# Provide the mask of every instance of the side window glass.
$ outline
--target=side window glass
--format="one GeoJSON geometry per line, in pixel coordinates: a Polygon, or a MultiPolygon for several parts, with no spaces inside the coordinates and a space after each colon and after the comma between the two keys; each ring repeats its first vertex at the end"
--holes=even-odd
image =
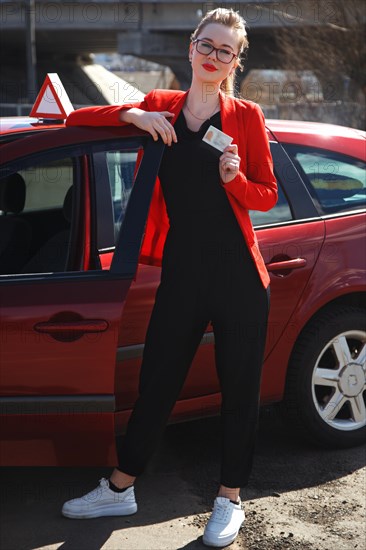
{"type": "Polygon", "coordinates": [[[31,166],[27,166],[0,179],[0,275],[13,274],[60,272],[67,270],[69,247],[71,236],[71,226],[73,203],[73,190],[75,183],[75,160],[69,157],[54,161],[38,163],[31,166]]]}
{"type": "Polygon", "coordinates": [[[113,217],[115,241],[114,244],[116,244],[121,226],[124,218],[132,188],[138,153],[137,151],[108,151],[106,154],[107,163],[113,210],[113,217]]]}
{"type": "Polygon", "coordinates": [[[321,213],[333,213],[345,210],[363,208],[366,203],[366,164],[360,160],[329,151],[317,150],[305,147],[287,146],[287,150],[297,167],[316,205],[321,213]]]}
{"type": "Polygon", "coordinates": [[[251,210],[249,212],[252,223],[254,227],[264,225],[269,225],[276,224],[282,222],[291,221],[293,217],[288,201],[281,187],[280,183],[278,183],[278,200],[276,204],[273,208],[266,212],[251,210]]]}
{"type": "Polygon", "coordinates": [[[112,253],[118,241],[120,230],[125,216],[138,167],[143,155],[143,147],[131,146],[132,147],[118,148],[95,151],[93,155],[94,171],[97,224],[97,248],[104,268],[110,264],[111,257],[105,255],[106,264],[101,256],[112,253]]]}

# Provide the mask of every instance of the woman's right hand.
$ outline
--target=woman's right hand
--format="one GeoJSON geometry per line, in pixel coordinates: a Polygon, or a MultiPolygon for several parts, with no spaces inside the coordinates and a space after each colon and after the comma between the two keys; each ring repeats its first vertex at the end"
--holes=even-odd
{"type": "Polygon", "coordinates": [[[133,124],[137,127],[150,133],[155,141],[157,141],[160,135],[164,143],[170,146],[172,141],[177,142],[177,137],[174,128],[167,118],[175,116],[174,114],[167,111],[157,112],[144,111],[144,110],[137,108],[131,108],[125,111],[121,110],[120,117],[121,121],[133,124]]]}

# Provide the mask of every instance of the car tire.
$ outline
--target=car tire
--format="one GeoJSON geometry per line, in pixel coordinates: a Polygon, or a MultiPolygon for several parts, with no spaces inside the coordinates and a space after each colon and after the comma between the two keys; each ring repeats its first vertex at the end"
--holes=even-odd
{"type": "Polygon", "coordinates": [[[306,327],[296,343],[289,364],[286,381],[284,399],[281,405],[282,412],[298,436],[307,438],[324,447],[346,448],[364,443],[366,439],[366,408],[365,403],[366,395],[365,380],[366,320],[365,309],[349,306],[332,306],[320,314],[306,327]]]}

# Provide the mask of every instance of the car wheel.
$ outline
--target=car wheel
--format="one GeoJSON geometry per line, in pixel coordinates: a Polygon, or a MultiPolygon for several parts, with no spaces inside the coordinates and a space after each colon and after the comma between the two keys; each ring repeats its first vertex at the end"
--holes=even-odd
{"type": "Polygon", "coordinates": [[[291,356],[287,375],[284,400],[281,407],[297,432],[324,446],[333,447],[350,447],[366,442],[366,386],[365,382],[366,366],[366,318],[364,309],[356,307],[333,306],[313,320],[300,337],[291,356]]]}

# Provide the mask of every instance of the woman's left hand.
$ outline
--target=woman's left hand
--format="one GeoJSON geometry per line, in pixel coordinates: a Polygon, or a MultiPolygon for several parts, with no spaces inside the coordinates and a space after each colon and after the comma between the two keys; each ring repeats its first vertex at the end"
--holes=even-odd
{"type": "Polygon", "coordinates": [[[219,166],[219,170],[221,179],[224,184],[229,182],[234,179],[237,175],[239,171],[240,165],[240,158],[237,153],[238,153],[238,148],[236,144],[231,144],[225,148],[223,153],[220,157],[219,166]]]}

